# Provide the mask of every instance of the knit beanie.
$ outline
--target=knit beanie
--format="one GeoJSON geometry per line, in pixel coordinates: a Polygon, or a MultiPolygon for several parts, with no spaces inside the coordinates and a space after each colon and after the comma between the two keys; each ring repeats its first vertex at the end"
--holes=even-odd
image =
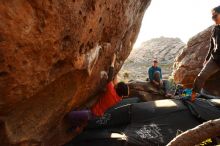
{"type": "Polygon", "coordinates": [[[216,13],[220,13],[220,6],[216,7],[213,9],[216,13]]]}

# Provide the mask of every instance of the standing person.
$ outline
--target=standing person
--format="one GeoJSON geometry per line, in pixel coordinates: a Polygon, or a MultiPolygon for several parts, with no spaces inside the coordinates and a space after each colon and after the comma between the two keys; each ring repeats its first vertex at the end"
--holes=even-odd
{"type": "Polygon", "coordinates": [[[220,70],[220,5],[212,10],[212,18],[216,25],[215,25],[213,30],[212,33],[210,43],[210,48],[204,63],[204,65],[202,69],[196,78],[194,82],[193,89],[192,100],[194,100],[196,96],[196,93],[200,93],[200,92],[208,78],[209,78],[220,70]]]}
{"type": "Polygon", "coordinates": [[[123,82],[116,83],[117,79],[113,79],[114,71],[114,67],[116,59],[116,55],[114,54],[112,61],[111,66],[109,69],[108,77],[107,82],[106,89],[104,93],[100,95],[100,97],[98,101],[88,110],[72,111],[68,114],[69,121],[72,123],[72,127],[71,130],[72,130],[77,128],[81,126],[79,125],[86,122],[94,117],[99,117],[103,116],[106,111],[121,101],[123,97],[128,97],[129,93],[129,87],[123,82]]]}

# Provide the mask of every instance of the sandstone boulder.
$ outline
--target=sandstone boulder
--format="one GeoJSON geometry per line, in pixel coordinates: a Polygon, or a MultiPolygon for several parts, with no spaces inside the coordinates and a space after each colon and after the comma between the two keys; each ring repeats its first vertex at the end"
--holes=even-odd
{"type": "Polygon", "coordinates": [[[67,0],[1,0],[0,3],[0,100],[0,145],[40,145],[53,146],[60,145],[71,139],[75,135],[71,133],[66,133],[65,115],[73,108],[83,106],[86,102],[99,88],[100,76],[100,72],[108,69],[113,52],[117,54],[116,73],[120,68],[130,52],[137,36],[145,10],[150,5],[150,0],[67,0]]]}
{"type": "Polygon", "coordinates": [[[130,91],[130,97],[137,97],[141,99],[141,100],[145,102],[157,100],[164,99],[166,98],[164,94],[164,91],[163,90],[159,90],[148,81],[133,81],[128,83],[130,91]]]}
{"type": "MultiPolygon", "coordinates": [[[[187,44],[187,47],[183,49],[179,56],[175,59],[173,75],[175,80],[177,84],[178,83],[184,84],[186,87],[190,87],[191,88],[193,84],[193,82],[195,78],[201,70],[203,66],[203,63],[208,52],[209,48],[210,39],[211,33],[213,26],[212,26],[192,37],[187,44]]],[[[205,89],[211,93],[209,94],[220,96],[220,73],[217,73],[206,82],[205,89]]]]}

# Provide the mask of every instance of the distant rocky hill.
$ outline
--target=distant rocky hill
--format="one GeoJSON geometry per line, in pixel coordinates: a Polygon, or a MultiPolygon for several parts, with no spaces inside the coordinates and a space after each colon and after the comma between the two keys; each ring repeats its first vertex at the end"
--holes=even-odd
{"type": "Polygon", "coordinates": [[[151,66],[153,58],[157,58],[158,59],[162,68],[162,70],[164,78],[167,78],[172,73],[174,60],[177,55],[181,52],[186,45],[184,42],[183,42],[178,38],[173,38],[161,37],[159,38],[155,38],[147,41],[142,44],[140,48],[136,49],[133,50],[128,58],[125,62],[119,74],[120,78],[125,79],[125,78],[129,80],[145,80],[147,77],[147,71],[150,66],[151,66]]]}

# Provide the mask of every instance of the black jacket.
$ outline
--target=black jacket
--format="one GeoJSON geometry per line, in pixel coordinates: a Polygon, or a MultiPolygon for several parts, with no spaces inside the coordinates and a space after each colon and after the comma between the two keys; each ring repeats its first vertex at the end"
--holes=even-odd
{"type": "Polygon", "coordinates": [[[210,42],[210,46],[208,54],[206,57],[206,61],[207,61],[211,58],[210,57],[219,65],[220,65],[220,25],[216,25],[213,30],[212,33],[210,42]]]}

